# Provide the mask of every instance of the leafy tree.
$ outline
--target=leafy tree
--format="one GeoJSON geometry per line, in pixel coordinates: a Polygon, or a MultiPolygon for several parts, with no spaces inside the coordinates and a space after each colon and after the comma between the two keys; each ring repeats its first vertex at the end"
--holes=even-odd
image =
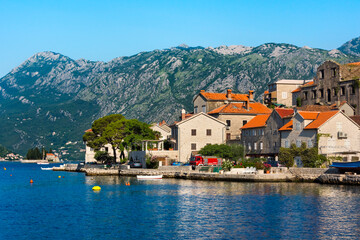
{"type": "Polygon", "coordinates": [[[237,163],[239,159],[243,157],[244,155],[244,146],[242,145],[236,144],[233,144],[229,145],[231,149],[232,155],[231,159],[237,163]]]}
{"type": "Polygon", "coordinates": [[[228,145],[224,144],[209,144],[205,146],[199,151],[199,154],[206,156],[214,156],[223,158],[228,159],[232,159],[234,155],[232,152],[232,148],[228,145]]]}
{"type": "Polygon", "coordinates": [[[34,147],[36,148],[29,149],[26,155],[26,159],[38,160],[43,158],[43,156],[39,149],[40,148],[34,147]]]}
{"type": "Polygon", "coordinates": [[[292,150],[288,148],[285,148],[281,147],[279,151],[279,162],[287,167],[292,167],[294,164],[294,158],[292,152],[292,150]]]}
{"type": "Polygon", "coordinates": [[[12,152],[5,147],[1,145],[0,146],[0,157],[4,157],[9,153],[10,153],[12,152]]]}
{"type": "Polygon", "coordinates": [[[98,161],[102,163],[107,163],[111,162],[112,157],[110,157],[108,152],[104,151],[97,151],[95,154],[94,158],[98,161]]]}

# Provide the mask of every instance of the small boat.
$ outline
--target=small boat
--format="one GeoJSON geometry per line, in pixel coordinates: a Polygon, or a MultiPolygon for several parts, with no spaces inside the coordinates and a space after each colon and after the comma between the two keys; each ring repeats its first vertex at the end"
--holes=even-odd
{"type": "Polygon", "coordinates": [[[356,161],[358,162],[334,162],[329,166],[332,167],[337,168],[341,173],[348,172],[356,172],[360,173],[360,161],[356,161]]]}
{"type": "Polygon", "coordinates": [[[53,170],[52,166],[51,168],[47,168],[41,167],[41,170],[53,170]]]}
{"type": "Polygon", "coordinates": [[[50,163],[48,162],[37,162],[38,165],[48,165],[50,163]]]}
{"type": "Polygon", "coordinates": [[[162,179],[163,175],[137,175],[137,179],[146,179],[144,180],[149,179],[162,179]]]}

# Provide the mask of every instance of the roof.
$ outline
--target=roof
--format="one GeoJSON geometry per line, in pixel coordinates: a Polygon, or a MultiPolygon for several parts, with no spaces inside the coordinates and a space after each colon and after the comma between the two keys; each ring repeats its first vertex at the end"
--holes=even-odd
{"type": "Polygon", "coordinates": [[[352,62],[354,63],[349,63],[345,65],[354,66],[360,66],[360,62],[352,62]]]}
{"type": "Polygon", "coordinates": [[[307,82],[312,81],[310,80],[302,80],[286,79],[282,79],[280,80],[279,80],[275,83],[278,84],[288,84],[301,85],[307,82]]]}
{"type": "Polygon", "coordinates": [[[318,117],[319,113],[320,112],[308,111],[298,111],[299,115],[305,120],[314,120],[318,117]]]}
{"type": "Polygon", "coordinates": [[[291,131],[293,127],[293,121],[292,120],[290,121],[280,128],[279,131],[289,131],[290,130],[291,131]]]}
{"type": "Polygon", "coordinates": [[[299,88],[296,89],[291,92],[292,93],[300,92],[301,90],[300,86],[299,88]]]}
{"type": "Polygon", "coordinates": [[[309,81],[311,82],[308,82],[301,86],[302,87],[308,87],[313,85],[314,83],[314,81],[309,81]]]}
{"type": "Polygon", "coordinates": [[[166,125],[167,124],[165,120],[164,120],[158,124],[160,125],[158,126],[161,126],[165,124],[166,125]]]}
{"type": "Polygon", "coordinates": [[[84,132],[92,132],[92,129],[89,129],[84,132]]]}
{"type": "Polygon", "coordinates": [[[258,115],[253,118],[246,124],[242,127],[240,128],[242,129],[257,128],[266,126],[266,123],[270,115],[271,114],[266,114],[262,115],[258,115]]]}
{"type": "Polygon", "coordinates": [[[52,153],[46,153],[47,156],[56,156],[52,153]]]}
{"type": "Polygon", "coordinates": [[[207,113],[209,114],[266,114],[271,113],[271,109],[262,104],[257,102],[253,103],[249,102],[249,110],[246,109],[246,103],[229,103],[211,111],[207,113]]]}
{"type": "Polygon", "coordinates": [[[328,112],[320,112],[315,120],[313,121],[304,128],[305,129],[316,129],[318,128],[331,118],[340,111],[330,111],[328,112]]]}
{"type": "Polygon", "coordinates": [[[265,93],[263,94],[269,94],[269,91],[267,90],[263,92],[265,93]]]}
{"type": "Polygon", "coordinates": [[[353,62],[355,63],[350,63],[342,65],[340,65],[340,70],[341,80],[343,81],[359,79],[360,77],[360,62],[353,62]]]}
{"type": "MultiPolygon", "coordinates": [[[[208,100],[221,100],[223,101],[228,100],[226,93],[218,93],[204,92],[200,92],[200,96],[201,95],[208,100]]],[[[231,93],[231,100],[240,101],[249,101],[248,94],[243,94],[231,93]]]]}
{"type": "Polygon", "coordinates": [[[355,116],[350,116],[351,119],[359,125],[360,125],[360,115],[353,115],[355,116]]]}
{"type": "Polygon", "coordinates": [[[225,125],[227,124],[223,122],[218,119],[211,116],[205,113],[201,112],[196,114],[195,114],[188,118],[182,120],[178,122],[174,122],[174,125],[178,125],[177,126],[184,123],[201,115],[203,115],[207,117],[224,125],[225,125]]]}
{"type": "Polygon", "coordinates": [[[294,110],[293,109],[279,108],[275,108],[275,110],[279,115],[282,118],[288,117],[292,115],[294,112],[294,110]]]}

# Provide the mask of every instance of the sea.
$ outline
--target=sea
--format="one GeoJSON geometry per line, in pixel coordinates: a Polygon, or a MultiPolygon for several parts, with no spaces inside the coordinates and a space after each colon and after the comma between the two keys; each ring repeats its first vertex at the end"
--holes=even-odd
{"type": "Polygon", "coordinates": [[[199,181],[171,179],[153,180],[138,180],[133,177],[103,176],[86,176],[82,173],[46,171],[40,167],[50,167],[45,165],[0,162],[0,239],[164,239],[360,239],[360,186],[324,185],[312,183],[258,183],[199,181]],[[101,191],[92,191],[93,186],[101,186],[101,191]]]}

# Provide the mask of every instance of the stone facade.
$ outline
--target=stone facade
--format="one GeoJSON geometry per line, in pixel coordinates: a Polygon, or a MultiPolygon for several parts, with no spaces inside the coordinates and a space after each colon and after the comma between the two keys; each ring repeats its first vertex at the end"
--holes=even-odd
{"type": "Polygon", "coordinates": [[[345,101],[355,108],[356,115],[360,115],[360,90],[359,86],[360,70],[360,64],[354,63],[341,65],[333,61],[326,61],[318,67],[316,76],[311,84],[306,84],[301,87],[301,92],[300,96],[302,100],[302,105],[311,105],[316,104],[329,105],[345,101]]]}
{"type": "Polygon", "coordinates": [[[179,161],[184,162],[189,161],[191,156],[193,152],[197,152],[203,147],[208,144],[221,144],[225,142],[225,131],[226,123],[221,121],[202,112],[201,112],[179,122],[171,126],[172,132],[171,138],[174,142],[174,150],[178,152],[179,157],[179,161]]]}

